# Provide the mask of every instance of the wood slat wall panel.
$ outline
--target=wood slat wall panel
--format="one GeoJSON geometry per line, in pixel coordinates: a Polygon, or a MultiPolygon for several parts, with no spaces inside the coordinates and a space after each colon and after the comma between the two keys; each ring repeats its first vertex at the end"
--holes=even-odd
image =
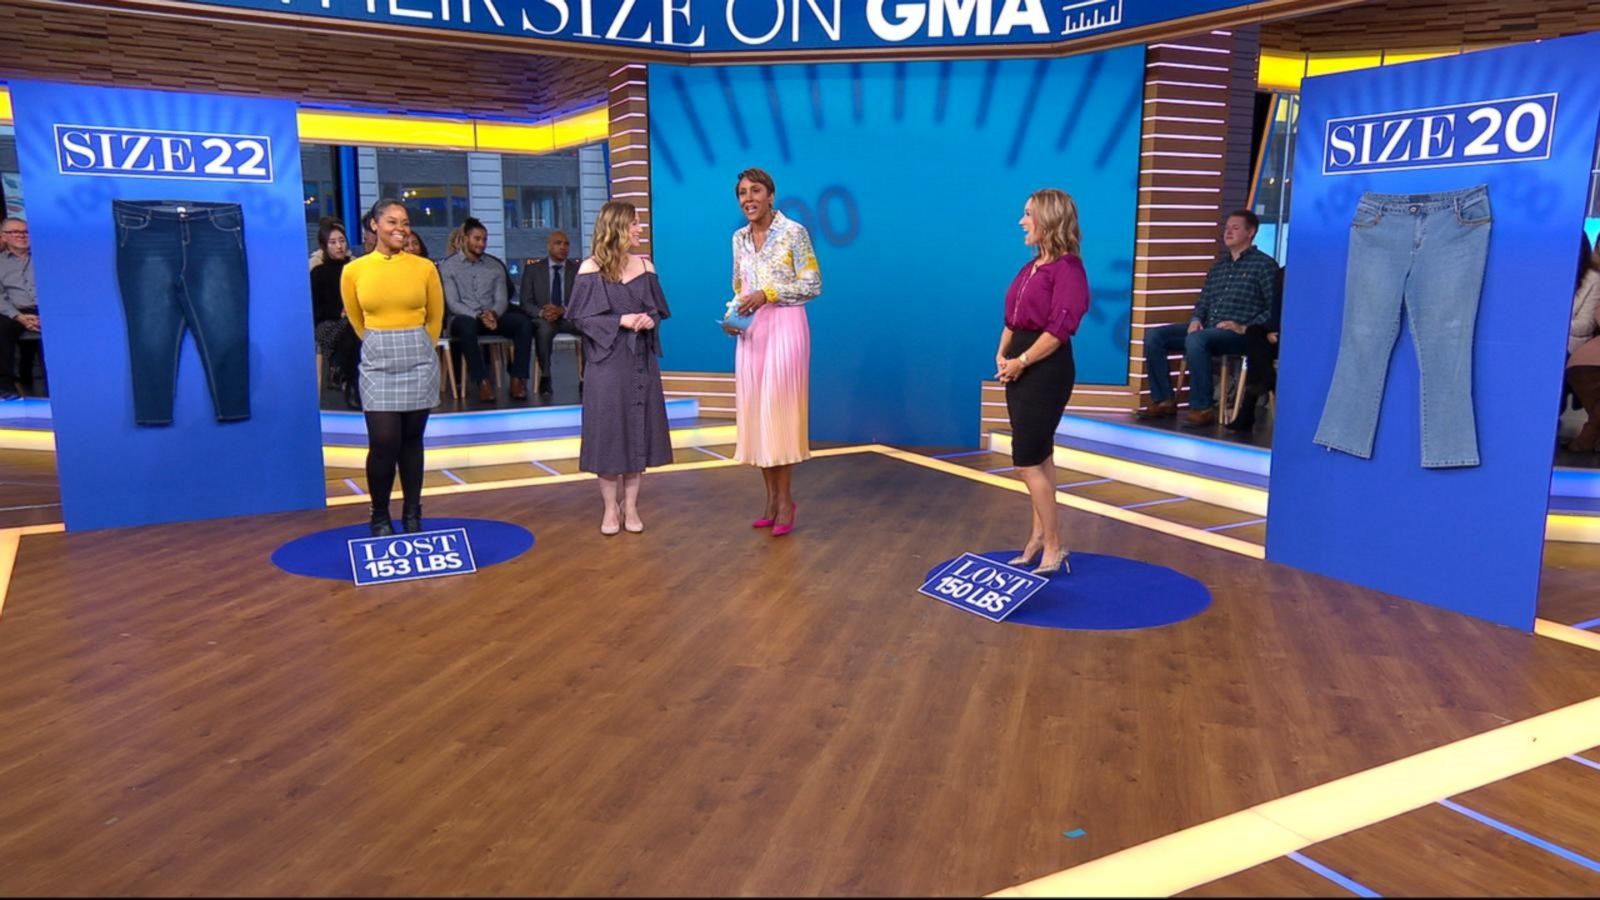
{"type": "MultiPolygon", "coordinates": [[[[1141,146],[1141,170],[1128,385],[1112,396],[1091,395],[1071,405],[1131,410],[1147,400],[1143,340],[1150,328],[1186,320],[1204,282],[1204,275],[1216,253],[1220,220],[1227,210],[1242,202],[1249,158],[1249,125],[1244,126],[1242,144],[1238,122],[1248,122],[1253,110],[1253,92],[1240,89],[1242,71],[1253,79],[1260,40],[1254,27],[1231,31],[1219,30],[1152,44],[1147,50],[1146,87],[1141,146]]],[[[1168,359],[1169,371],[1175,372],[1180,360],[1168,359]]]]}
{"type": "Polygon", "coordinates": [[[1440,48],[1513,43],[1600,31],[1600,5],[1588,0],[1551,0],[1547,2],[1476,0],[1378,0],[1330,12],[1272,22],[1261,26],[1261,45],[1268,49],[1304,53],[1315,53],[1440,48]]]}
{"type": "Polygon", "coordinates": [[[35,7],[0,2],[0,78],[32,78],[88,84],[288,98],[300,101],[432,113],[542,119],[604,101],[607,74],[616,64],[600,61],[397,42],[385,37],[329,33],[216,22],[203,23],[85,8],[35,7]]]}
{"type": "Polygon", "coordinates": [[[611,171],[610,176],[613,199],[630,202],[636,207],[641,222],[645,226],[641,238],[641,253],[651,254],[651,205],[648,118],[648,68],[640,63],[612,67],[608,75],[607,94],[609,98],[611,171]]]}

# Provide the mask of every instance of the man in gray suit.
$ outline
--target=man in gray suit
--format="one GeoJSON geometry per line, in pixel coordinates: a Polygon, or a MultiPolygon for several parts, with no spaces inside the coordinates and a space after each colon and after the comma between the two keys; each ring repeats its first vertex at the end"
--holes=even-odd
{"type": "Polygon", "coordinates": [[[570,239],[563,231],[554,231],[547,238],[547,258],[526,260],[523,267],[520,296],[524,311],[533,319],[536,352],[541,374],[537,391],[546,397],[552,393],[550,364],[554,338],[559,333],[578,335],[578,330],[565,316],[566,301],[578,268],[577,263],[569,261],[570,239]]]}

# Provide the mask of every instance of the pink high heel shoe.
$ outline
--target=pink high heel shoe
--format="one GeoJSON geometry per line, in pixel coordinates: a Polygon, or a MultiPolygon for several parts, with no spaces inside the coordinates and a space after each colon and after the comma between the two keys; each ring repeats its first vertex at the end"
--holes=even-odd
{"type": "Polygon", "coordinates": [[[772,536],[776,537],[788,534],[794,530],[797,519],[798,505],[794,504],[791,523],[781,525],[775,524],[772,531],[772,536]]]}
{"type": "Polygon", "coordinates": [[[771,527],[775,524],[775,519],[769,518],[758,518],[751,523],[751,528],[766,528],[771,527]]]}

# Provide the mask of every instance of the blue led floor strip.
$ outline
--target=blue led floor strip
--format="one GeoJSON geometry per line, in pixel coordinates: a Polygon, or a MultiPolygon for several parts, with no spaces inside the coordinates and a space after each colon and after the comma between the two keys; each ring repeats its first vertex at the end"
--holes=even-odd
{"type": "Polygon", "coordinates": [[[987,454],[993,451],[985,450],[974,450],[970,451],[963,451],[936,455],[931,458],[938,459],[952,459],[971,456],[987,454]]]}
{"type": "Polygon", "coordinates": [[[344,482],[352,491],[355,495],[364,495],[366,492],[360,488],[354,480],[350,478],[344,478],[344,482]]]}
{"type": "Polygon", "coordinates": [[[1382,895],[1332,869],[1325,866],[1297,852],[1290,852],[1286,857],[1360,897],[1373,898],[1380,898],[1382,895]]]}
{"type": "Polygon", "coordinates": [[[459,485],[464,485],[468,483],[466,481],[447,469],[440,469],[439,471],[444,475],[459,485]]]}
{"type": "Polygon", "coordinates": [[[1600,862],[1567,849],[1488,816],[1448,800],[1439,800],[1440,805],[1480,822],[1562,858],[1595,872],[1600,873],[1600,862]]]}
{"type": "Polygon", "coordinates": [[[1600,771],[1600,763],[1577,755],[1571,755],[1565,758],[1600,771]]]}
{"type": "Polygon", "coordinates": [[[1572,627],[1582,630],[1592,629],[1600,625],[1600,618],[1597,618],[1575,624],[1572,627]]]}
{"type": "Polygon", "coordinates": [[[534,466],[539,468],[551,475],[557,475],[561,474],[559,471],[537,460],[531,460],[530,463],[534,466]]]}

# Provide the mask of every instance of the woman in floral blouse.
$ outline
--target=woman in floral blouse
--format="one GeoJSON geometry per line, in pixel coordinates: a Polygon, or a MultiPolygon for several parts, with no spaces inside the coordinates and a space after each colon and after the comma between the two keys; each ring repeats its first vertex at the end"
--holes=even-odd
{"type": "Polygon", "coordinates": [[[733,290],[740,314],[755,316],[747,329],[739,334],[736,353],[737,431],[736,460],[761,468],[767,496],[763,514],[751,524],[758,528],[771,527],[773,536],[785,535],[794,529],[796,506],[791,493],[792,467],[809,458],[808,412],[810,339],[805,304],[821,293],[821,276],[807,229],[773,208],[775,185],[769,173],[753,167],[738,174],[735,193],[748,224],[733,234],[733,290]]]}

